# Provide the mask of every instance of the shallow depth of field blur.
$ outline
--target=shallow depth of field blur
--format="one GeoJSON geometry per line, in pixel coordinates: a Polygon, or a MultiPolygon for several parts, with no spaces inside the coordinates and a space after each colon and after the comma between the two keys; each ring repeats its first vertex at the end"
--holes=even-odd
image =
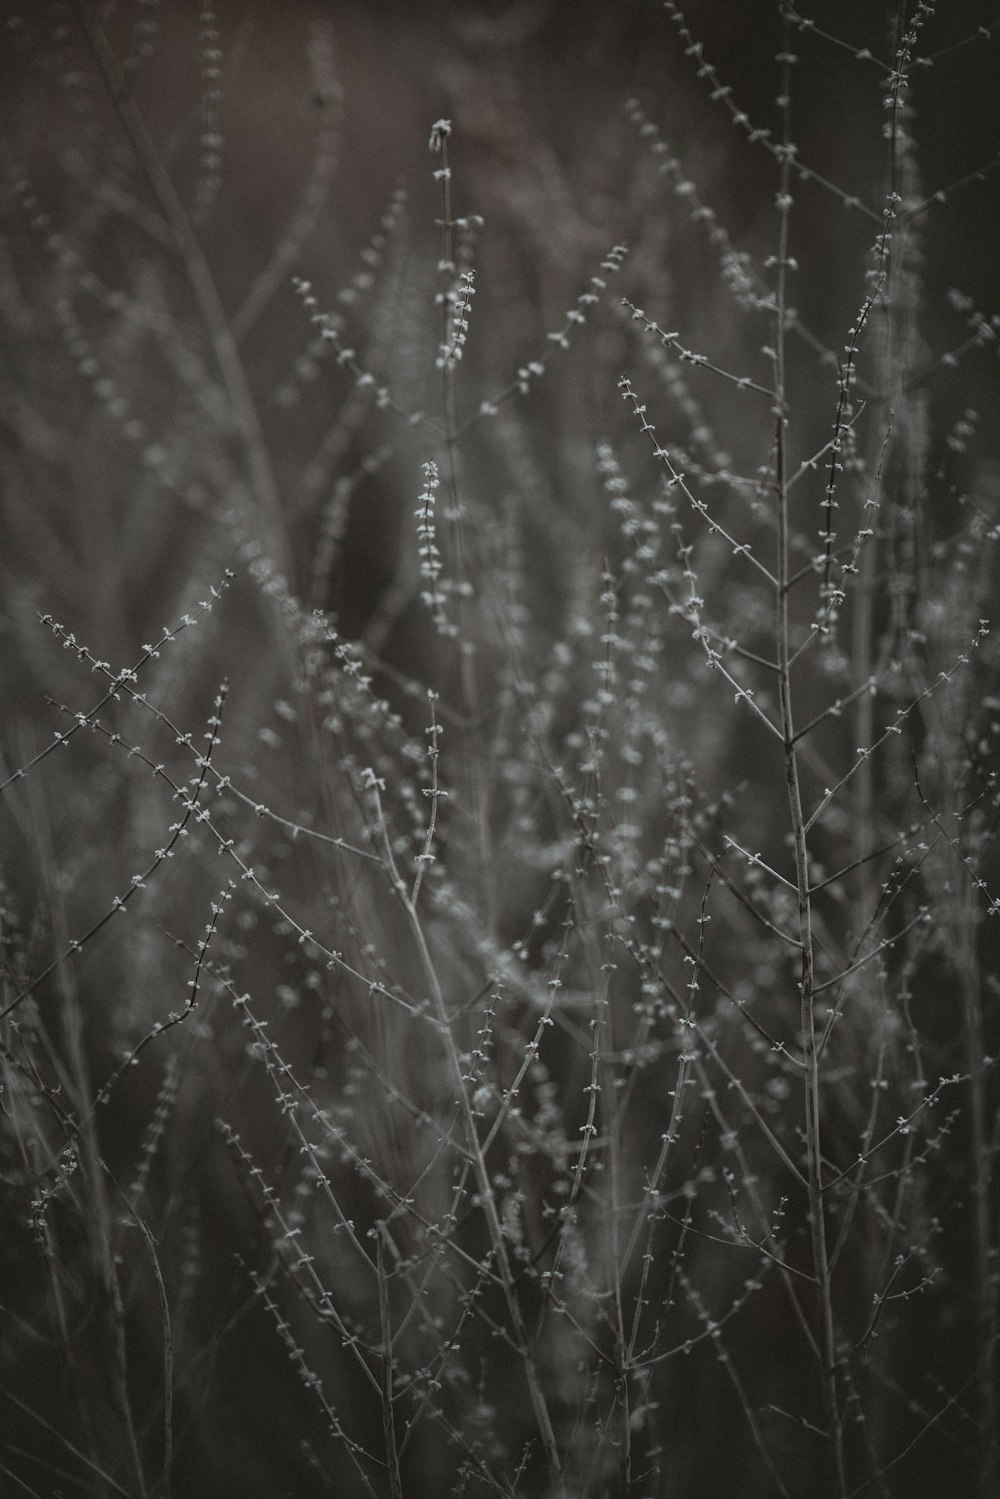
{"type": "Polygon", "coordinates": [[[995,1495],[1000,1481],[997,1223],[1000,765],[998,336],[1000,15],[983,2],[586,0],[79,1],[0,4],[2,545],[0,549],[0,1063],[2,1492],[19,1496],[659,1499],[995,1495]]]}

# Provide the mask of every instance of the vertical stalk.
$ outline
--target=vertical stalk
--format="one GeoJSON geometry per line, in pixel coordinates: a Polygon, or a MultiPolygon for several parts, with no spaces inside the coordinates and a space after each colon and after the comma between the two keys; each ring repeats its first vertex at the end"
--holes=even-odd
{"type": "Polygon", "coordinates": [[[845,1499],[847,1491],[843,1449],[843,1434],[836,1375],[836,1348],[831,1279],[823,1206],[820,1077],[815,1008],[815,977],[808,847],[795,742],[789,614],[789,488],[787,466],[786,330],[791,167],[794,155],[789,136],[790,110],[790,69],[795,59],[788,49],[787,21],[782,62],[782,87],[778,102],[782,114],[783,138],[779,151],[778,230],[773,334],[775,393],[774,485],[777,497],[776,640],[780,720],[787,796],[794,849],[799,939],[801,946],[800,989],[800,1024],[805,1065],[804,1091],[808,1200],[813,1272],[818,1304],[822,1387],[836,1496],[845,1499]]]}
{"type": "Polygon", "coordinates": [[[385,1229],[383,1224],[378,1231],[376,1241],[376,1263],[381,1344],[380,1353],[383,1430],[390,1487],[391,1499],[403,1499],[403,1490],[393,1410],[394,1393],[393,1386],[393,1366],[392,1329],[388,1293],[388,1280],[385,1262],[385,1229]]]}
{"type": "MultiPolygon", "coordinates": [[[[459,626],[457,645],[459,679],[464,712],[469,722],[473,751],[469,758],[469,791],[477,835],[479,870],[486,902],[486,930],[493,933],[496,923],[496,892],[490,820],[491,780],[483,774],[485,748],[476,665],[476,644],[471,627],[468,593],[460,586],[464,580],[460,499],[458,479],[458,425],[456,415],[455,371],[457,359],[449,355],[457,341],[449,324],[459,296],[456,284],[455,231],[451,195],[451,172],[448,149],[451,122],[442,120],[432,128],[431,150],[440,153],[441,167],[434,175],[440,180],[442,193],[441,330],[442,421],[445,441],[444,473],[449,524],[455,552],[455,570],[460,587],[455,602],[459,626]]],[[[460,345],[453,350],[459,357],[462,351],[460,345]]]]}

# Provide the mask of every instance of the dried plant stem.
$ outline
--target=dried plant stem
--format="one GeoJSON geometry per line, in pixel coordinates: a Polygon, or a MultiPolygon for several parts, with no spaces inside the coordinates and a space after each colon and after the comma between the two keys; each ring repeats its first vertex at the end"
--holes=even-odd
{"type": "Polygon", "coordinates": [[[442,987],[418,911],[397,866],[386,831],[384,817],[376,790],[376,806],[384,837],[384,851],[394,890],[405,912],[422,969],[430,990],[433,1013],[442,1045],[456,1103],[459,1109],[468,1156],[471,1163],[490,1240],[498,1279],[502,1288],[516,1344],[522,1359],[532,1407],[551,1471],[558,1481],[562,1466],[558,1445],[535,1362],[531,1339],[517,1296],[516,1281],[496,1206],[495,1192],[480,1139],[442,987]]]}
{"type": "Polygon", "coordinates": [[[784,748],[785,779],[794,850],[799,941],[801,945],[800,980],[800,1025],[805,1077],[804,1092],[808,1207],[813,1269],[818,1309],[822,1388],[835,1489],[838,1499],[844,1499],[847,1493],[842,1424],[836,1374],[837,1359],[831,1274],[824,1216],[822,1171],[820,1065],[815,1008],[815,968],[808,841],[800,784],[793,705],[789,605],[790,539],[786,436],[787,410],[785,347],[787,312],[788,241],[792,152],[788,148],[789,62],[785,53],[783,94],[784,149],[780,156],[780,184],[777,197],[778,235],[774,305],[774,357],[775,399],[774,480],[777,497],[777,536],[776,643],[780,727],[784,748]]]}
{"type": "Polygon", "coordinates": [[[392,1329],[388,1293],[388,1282],[385,1264],[385,1250],[384,1233],[379,1231],[376,1241],[379,1317],[381,1336],[380,1356],[383,1429],[392,1499],[402,1499],[403,1491],[393,1409],[393,1366],[392,1329]]]}
{"type": "Polygon", "coordinates": [[[522,1357],[532,1407],[553,1476],[558,1476],[562,1470],[559,1450],[535,1362],[529,1334],[516,1293],[515,1280],[496,1206],[495,1195],[479,1137],[442,989],[418,914],[404,888],[400,892],[424,972],[430,986],[434,1010],[461,1116],[467,1149],[470,1157],[495,1259],[497,1273],[501,1283],[516,1342],[522,1357]]]}

